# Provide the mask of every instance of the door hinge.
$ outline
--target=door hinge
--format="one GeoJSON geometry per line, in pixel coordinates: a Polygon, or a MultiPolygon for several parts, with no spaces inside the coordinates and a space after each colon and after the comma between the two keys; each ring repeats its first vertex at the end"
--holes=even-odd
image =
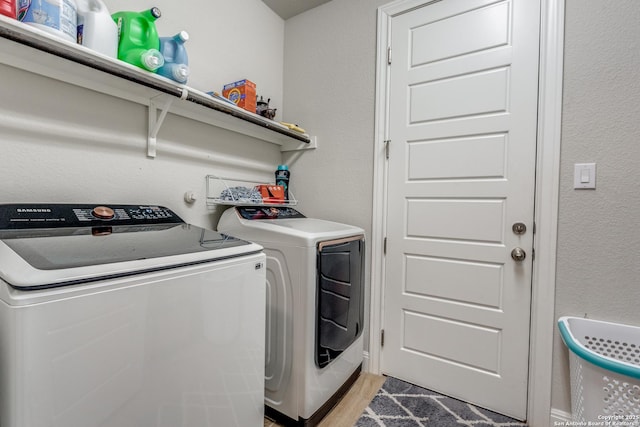
{"type": "Polygon", "coordinates": [[[383,254],[386,255],[387,251],[387,237],[384,237],[383,244],[383,254]]]}
{"type": "Polygon", "coordinates": [[[532,233],[535,234],[536,232],[536,224],[537,223],[533,222],[532,233]]]}
{"type": "Polygon", "coordinates": [[[384,335],[384,331],[385,332],[383,328],[381,331],[381,347],[384,347],[384,340],[385,342],[384,337],[385,339],[384,335]]]}
{"type": "Polygon", "coordinates": [[[383,141],[385,145],[385,158],[388,159],[389,159],[390,144],[391,140],[389,139],[383,141]]]}
{"type": "Polygon", "coordinates": [[[536,249],[532,248],[532,261],[536,260],[535,259],[535,254],[536,256],[535,251],[535,250],[536,249]]]}
{"type": "Polygon", "coordinates": [[[388,65],[391,65],[392,63],[392,50],[390,46],[389,46],[387,50],[387,59],[388,65]]]}

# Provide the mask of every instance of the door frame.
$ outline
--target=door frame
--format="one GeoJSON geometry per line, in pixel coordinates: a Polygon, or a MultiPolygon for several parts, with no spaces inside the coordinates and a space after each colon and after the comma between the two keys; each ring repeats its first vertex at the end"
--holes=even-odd
{"type": "MultiPolygon", "coordinates": [[[[536,233],[534,239],[535,260],[532,273],[532,288],[527,415],[528,425],[541,426],[550,424],[553,350],[553,340],[555,325],[555,286],[557,231],[559,195],[564,33],[565,0],[541,0],[541,17],[538,110],[536,162],[535,214],[536,233]]],[[[388,138],[388,113],[387,109],[389,78],[387,52],[390,36],[391,20],[396,16],[440,0],[398,0],[378,8],[377,25],[376,95],[375,106],[373,208],[371,248],[372,253],[371,272],[371,292],[367,370],[376,374],[381,374],[381,335],[384,304],[385,270],[384,241],[386,225],[387,185],[387,167],[385,142],[388,138]]]]}

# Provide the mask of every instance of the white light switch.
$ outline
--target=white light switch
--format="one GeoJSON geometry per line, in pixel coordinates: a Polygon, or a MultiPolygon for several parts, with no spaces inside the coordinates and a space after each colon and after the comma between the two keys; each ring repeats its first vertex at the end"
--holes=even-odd
{"type": "Polygon", "coordinates": [[[596,189],[596,163],[582,163],[580,164],[574,164],[574,189],[596,189]]]}

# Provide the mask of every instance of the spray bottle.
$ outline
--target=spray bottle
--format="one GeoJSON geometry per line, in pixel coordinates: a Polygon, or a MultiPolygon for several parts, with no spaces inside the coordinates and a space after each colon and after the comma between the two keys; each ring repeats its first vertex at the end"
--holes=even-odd
{"type": "Polygon", "coordinates": [[[189,38],[187,31],[182,31],[172,37],[160,37],[160,50],[165,60],[164,65],[156,71],[159,74],[183,84],[186,83],[190,72],[188,64],[188,56],[184,44],[189,38]]]}
{"type": "Polygon", "coordinates": [[[154,72],[164,64],[164,60],[162,55],[159,50],[160,44],[155,22],[161,15],[160,11],[156,6],[146,11],[140,12],[135,12],[125,11],[112,14],[113,19],[117,25],[119,38],[118,47],[118,59],[147,70],[154,72]]]}

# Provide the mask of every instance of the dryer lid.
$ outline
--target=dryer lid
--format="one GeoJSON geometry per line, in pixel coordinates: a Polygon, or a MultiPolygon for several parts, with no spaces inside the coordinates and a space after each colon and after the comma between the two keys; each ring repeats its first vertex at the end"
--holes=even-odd
{"type": "Polygon", "coordinates": [[[350,225],[325,220],[294,215],[291,211],[298,212],[289,208],[288,214],[275,216],[266,218],[259,215],[250,218],[246,217],[246,207],[227,209],[222,215],[218,224],[218,230],[241,238],[256,242],[267,247],[270,243],[291,246],[315,247],[321,241],[330,240],[359,235],[364,235],[364,229],[350,225]]]}

